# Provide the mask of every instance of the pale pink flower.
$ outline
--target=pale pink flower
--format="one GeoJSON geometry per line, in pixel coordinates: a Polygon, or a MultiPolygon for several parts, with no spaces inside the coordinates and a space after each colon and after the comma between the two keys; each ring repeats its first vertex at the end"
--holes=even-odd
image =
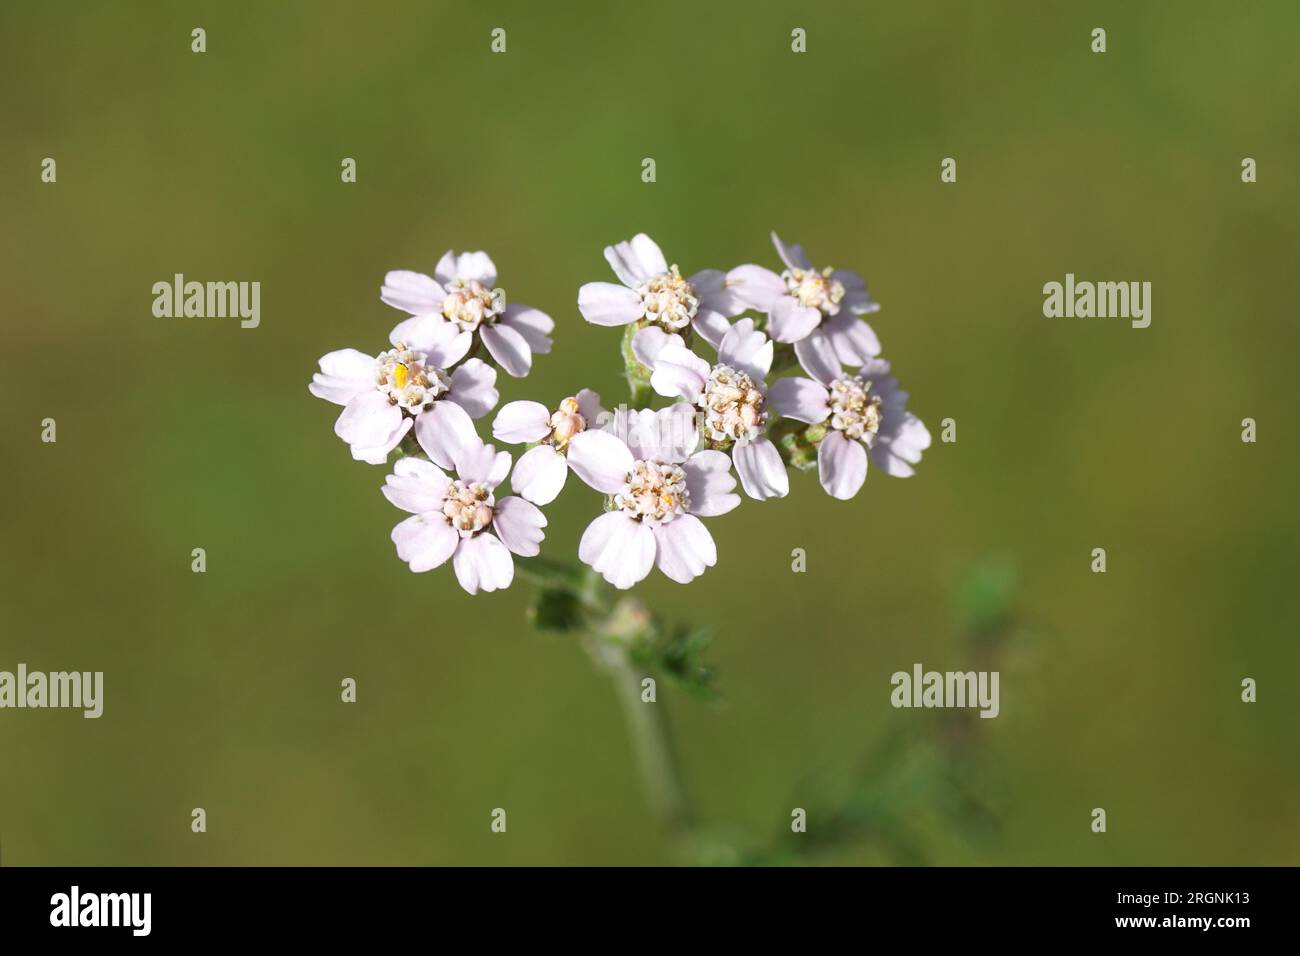
{"type": "Polygon", "coordinates": [[[684,334],[691,329],[716,348],[729,327],[728,318],[744,311],[745,304],[736,297],[729,285],[727,275],[719,270],[703,270],[683,279],[677,265],[670,266],[659,246],[646,234],[638,234],[630,240],[605,248],[604,255],[621,283],[595,282],[583,285],[579,290],[578,309],[588,322],[604,326],[621,326],[644,320],[646,326],[637,333],[637,339],[654,329],[660,336],[684,334]]]}
{"type": "Polygon", "coordinates": [[[415,572],[429,571],[451,559],[457,580],[469,594],[509,587],[515,573],[512,555],[537,556],[547,521],[539,508],[517,496],[495,497],[495,490],[509,472],[511,456],[479,441],[462,445],[456,449],[455,480],[431,462],[412,457],[400,458],[382,490],[391,503],[413,515],[396,525],[391,533],[399,557],[415,572]]]}
{"type": "Polygon", "coordinates": [[[602,408],[597,393],[584,388],[574,396],[564,399],[554,412],[536,401],[519,401],[508,403],[501,408],[493,423],[493,437],[507,443],[539,443],[519,457],[511,477],[513,490],[539,506],[551,503],[564,487],[568,471],[568,455],[572,449],[587,446],[594,455],[602,443],[617,442],[615,437],[602,430],[610,417],[602,408]]]}
{"type": "Polygon", "coordinates": [[[380,465],[413,427],[419,444],[434,462],[451,468],[453,450],[458,444],[478,439],[471,419],[485,416],[497,403],[496,370],[477,359],[469,359],[450,372],[446,371],[463,357],[470,345],[470,336],[448,323],[419,322],[399,324],[390,338],[393,348],[374,357],[350,348],[324,355],[308,389],[313,395],[345,407],[335,425],[336,434],[349,444],[354,459],[380,465]]]}
{"type": "Polygon", "coordinates": [[[699,444],[693,408],[683,402],[659,411],[634,411],[620,417],[611,441],[585,443],[570,448],[567,464],[589,486],[609,496],[609,511],[592,521],[580,539],[579,557],[618,589],[626,589],[645,578],[655,564],[671,580],[687,584],[717,562],[714,539],[700,518],[726,513],[740,504],[726,454],[712,450],[693,451],[699,444]]]}
{"type": "Polygon", "coordinates": [[[773,383],[768,392],[769,402],[780,415],[812,424],[824,424],[827,432],[818,445],[818,466],[820,482],[827,493],[838,499],[850,499],[862,488],[870,461],[887,474],[898,477],[911,476],[925,449],[930,446],[931,436],[924,424],[905,407],[909,396],[890,373],[890,363],[883,359],[871,359],[855,374],[842,374],[823,382],[800,377],[783,378],[773,383]]]}
{"type": "Polygon", "coordinates": [[[815,378],[833,378],[840,373],[841,364],[859,366],[880,353],[880,344],[872,328],[857,317],[875,312],[880,308],[868,292],[865,280],[853,271],[814,267],[800,245],[785,245],[773,231],[771,239],[786,268],[780,275],[758,265],[745,265],[732,270],[729,276],[734,291],[749,307],[768,314],[767,332],[774,341],[792,344],[802,367],[815,378]]]}
{"type": "Polygon", "coordinates": [[[786,468],[775,445],[764,435],[768,419],[765,379],[773,361],[773,345],[763,333],[755,330],[753,320],[745,317],[731,326],[718,347],[718,361],[714,365],[677,343],[665,344],[655,356],[650,385],[661,395],[680,398],[700,409],[703,437],[712,447],[729,451],[746,494],[758,500],[788,495],[789,485],[786,468]]]}
{"type": "Polygon", "coordinates": [[[386,274],[381,291],[382,301],[411,315],[417,320],[451,324],[455,329],[477,336],[493,359],[512,377],[526,376],[531,368],[533,353],[544,354],[550,351],[554,321],[543,312],[525,305],[507,303],[503,290],[494,288],[497,278],[495,265],[485,252],[467,252],[455,255],[449,250],[438,263],[433,277],[411,271],[392,271],[386,274]]]}

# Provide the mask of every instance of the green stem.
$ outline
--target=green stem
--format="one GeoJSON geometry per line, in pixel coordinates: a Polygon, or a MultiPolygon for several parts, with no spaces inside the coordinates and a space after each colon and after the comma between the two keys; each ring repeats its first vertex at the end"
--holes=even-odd
{"type": "Polygon", "coordinates": [[[651,370],[641,364],[632,352],[632,342],[641,327],[641,323],[632,323],[626,327],[621,344],[620,353],[624,363],[625,375],[629,389],[630,407],[637,408],[646,406],[654,399],[654,392],[650,385],[651,370]]]}
{"type": "Polygon", "coordinates": [[[619,663],[608,667],[615,683],[616,692],[623,703],[646,796],[652,810],[670,832],[679,839],[688,835],[692,826],[692,816],[668,716],[663,704],[658,702],[642,702],[642,676],[623,655],[619,663]]]}
{"type": "MultiPolygon", "coordinates": [[[[584,646],[595,664],[610,675],[625,713],[642,784],[649,807],[669,832],[679,838],[690,834],[692,816],[665,704],[659,701],[642,701],[642,680],[653,676],[645,665],[634,660],[633,649],[651,636],[653,625],[649,614],[639,600],[630,597],[616,598],[591,569],[582,570],[537,558],[516,561],[517,575],[534,583],[544,593],[561,594],[572,600],[556,613],[554,625],[564,630],[578,629],[587,631],[584,646]]],[[[656,689],[662,683],[656,675],[656,689]]]]}

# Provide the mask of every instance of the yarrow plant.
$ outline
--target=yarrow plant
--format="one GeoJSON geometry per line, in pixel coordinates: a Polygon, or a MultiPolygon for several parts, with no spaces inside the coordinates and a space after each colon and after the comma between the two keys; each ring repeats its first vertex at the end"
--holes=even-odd
{"type": "MultiPolygon", "coordinates": [[[[506,588],[520,575],[539,585],[532,618],[540,627],[587,633],[595,659],[624,677],[655,669],[694,691],[710,693],[710,672],[698,659],[705,640],[699,633],[665,626],[637,600],[613,597],[601,582],[625,592],[658,568],[670,580],[687,585],[716,564],[721,552],[704,520],[738,508],[737,479],[746,496],[758,502],[790,494],[789,470],[815,470],[827,494],[846,501],[862,491],[870,465],[890,476],[910,477],[931,440],[863,317],[879,310],[858,273],[813,265],[800,245],[787,245],[772,233],[781,272],[755,264],[684,274],[645,233],[604,248],[604,256],[619,282],[596,281],[580,286],[576,309],[592,325],[624,327],[621,357],[632,400],[611,410],[583,382],[569,395],[509,401],[491,419],[491,436],[500,443],[527,446],[516,460],[482,441],[477,424],[498,406],[497,369],[516,379],[529,375],[534,356],[550,352],[554,321],[536,308],[508,302],[486,252],[444,253],[431,274],[394,270],[384,277],[379,298],[406,315],[389,333],[390,348],[373,354],[348,347],[324,354],[309,386],[311,394],[343,407],[334,429],[357,460],[382,465],[399,452],[382,492],[406,516],[391,530],[397,556],[416,573],[451,564],[460,586],[470,594],[506,588]],[[539,557],[547,520],[540,509],[559,497],[570,471],[599,496],[603,510],[582,533],[575,566],[539,557]]],[[[670,823],[686,825],[685,802],[660,724],[638,727],[651,795],[670,823]]],[[[655,720],[634,707],[634,721],[655,720]]]]}

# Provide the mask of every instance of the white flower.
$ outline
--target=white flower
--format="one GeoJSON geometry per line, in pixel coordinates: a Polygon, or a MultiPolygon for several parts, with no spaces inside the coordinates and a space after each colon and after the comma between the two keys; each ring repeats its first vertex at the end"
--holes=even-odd
{"type": "Polygon", "coordinates": [[[415,320],[398,325],[390,338],[394,348],[373,357],[354,349],[337,350],[322,357],[308,390],[314,395],[345,407],[335,425],[336,434],[349,444],[354,459],[380,465],[414,425],[417,442],[434,462],[451,468],[454,447],[477,438],[471,419],[485,416],[497,403],[496,371],[479,359],[469,359],[451,372],[446,371],[463,357],[471,343],[470,335],[445,322],[415,320]]]}
{"type": "Polygon", "coordinates": [[[578,308],[588,322],[604,326],[620,326],[643,320],[647,325],[637,333],[637,339],[654,329],[658,335],[674,335],[692,329],[716,348],[729,327],[727,319],[744,311],[746,305],[731,290],[728,275],[718,270],[705,270],[683,278],[676,264],[669,266],[659,246],[646,234],[638,234],[630,240],[605,248],[604,255],[621,283],[594,282],[583,285],[579,291],[578,308]]]}
{"type": "Polygon", "coordinates": [[[691,406],[679,403],[659,411],[629,412],[621,423],[624,436],[611,442],[585,443],[569,448],[568,464],[585,483],[609,496],[609,510],[589,524],[579,545],[579,557],[616,587],[625,590],[646,577],[655,563],[669,579],[686,584],[717,562],[716,548],[712,536],[699,518],[722,514],[740,504],[726,454],[709,449],[691,453],[699,442],[691,406]]]}
{"type": "Polygon", "coordinates": [[[827,493],[838,499],[851,499],[865,483],[869,459],[889,476],[910,477],[932,439],[926,427],[916,416],[906,410],[908,395],[890,373],[890,363],[883,359],[871,359],[854,375],[842,374],[822,382],[795,376],[775,381],[767,393],[773,408],[782,416],[812,424],[825,423],[826,433],[818,445],[818,466],[820,482],[827,493]]]}
{"type": "Polygon", "coordinates": [[[407,456],[397,462],[382,491],[391,503],[413,515],[395,526],[391,535],[399,556],[415,573],[431,570],[451,559],[458,582],[469,594],[508,587],[514,578],[514,563],[510,553],[529,557],[538,554],[547,521],[538,507],[514,495],[497,499],[493,493],[510,469],[510,455],[480,442],[463,444],[457,449],[454,480],[431,462],[407,456]]]}
{"type": "Polygon", "coordinates": [[[574,396],[564,399],[553,413],[536,401],[515,401],[503,406],[493,422],[493,435],[500,441],[511,443],[539,443],[519,457],[511,477],[512,488],[525,498],[539,505],[550,504],[563,489],[568,472],[567,457],[572,448],[587,446],[591,454],[597,454],[602,443],[619,441],[602,429],[609,417],[600,404],[599,396],[593,391],[584,388],[574,396]]]}
{"type": "Polygon", "coordinates": [[[729,450],[746,493],[758,500],[788,495],[789,485],[785,466],[775,445],[763,433],[768,418],[765,379],[773,361],[773,345],[763,333],[755,330],[753,320],[745,318],[732,325],[718,347],[718,363],[712,366],[693,352],[676,343],[666,344],[656,354],[650,384],[659,394],[683,399],[702,410],[704,438],[712,445],[729,450]]]}
{"type": "Polygon", "coordinates": [[[774,231],[771,239],[787,269],[779,275],[758,265],[739,266],[728,274],[733,288],[747,306],[768,314],[767,332],[776,342],[791,343],[803,368],[816,379],[832,378],[839,374],[841,363],[857,367],[880,353],[880,344],[872,328],[856,317],[878,311],[879,306],[869,295],[864,278],[853,272],[829,268],[815,269],[800,245],[785,245],[774,231]]]}
{"type": "MultiPolygon", "coordinates": [[[[477,335],[493,359],[512,377],[528,375],[534,353],[543,354],[550,352],[554,321],[543,312],[525,305],[506,303],[504,291],[496,288],[496,267],[485,252],[465,252],[456,257],[450,249],[438,263],[433,277],[410,271],[392,271],[386,274],[381,291],[382,301],[415,317],[411,321],[446,323],[458,330],[477,335]]],[[[408,322],[397,327],[402,330],[408,322]]]]}

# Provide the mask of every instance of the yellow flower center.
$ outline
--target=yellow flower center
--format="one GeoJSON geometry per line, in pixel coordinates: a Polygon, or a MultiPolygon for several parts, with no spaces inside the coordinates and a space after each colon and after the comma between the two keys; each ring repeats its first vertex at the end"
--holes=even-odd
{"type": "Polygon", "coordinates": [[[426,364],[426,357],[424,353],[412,350],[400,345],[379,355],[376,361],[377,388],[388,397],[390,402],[414,414],[429,408],[451,388],[450,376],[442,369],[426,364]]]}
{"type": "Polygon", "coordinates": [[[855,376],[834,381],[830,387],[831,427],[841,432],[850,439],[861,440],[869,447],[873,447],[881,422],[881,397],[870,394],[871,383],[855,376]]]}
{"type": "Polygon", "coordinates": [[[623,488],[611,498],[613,505],[637,520],[647,520],[665,522],[689,510],[689,493],[687,489],[685,472],[679,466],[653,461],[637,461],[628,476],[623,488]]]}
{"type": "Polygon", "coordinates": [[[726,443],[757,436],[767,418],[763,392],[749,375],[724,364],[719,364],[712,369],[699,404],[704,411],[704,431],[707,438],[715,442],[726,443]]]}
{"type": "Polygon", "coordinates": [[[547,441],[558,449],[562,451],[573,437],[585,430],[588,424],[581,413],[576,398],[570,397],[561,402],[557,411],[552,414],[549,420],[551,431],[547,441]]]}
{"type": "Polygon", "coordinates": [[[490,489],[478,482],[467,482],[459,479],[452,482],[443,504],[442,513],[455,530],[472,535],[481,531],[491,523],[494,512],[494,498],[490,489]]]}
{"type": "Polygon", "coordinates": [[[834,270],[828,267],[819,272],[814,270],[788,269],[782,275],[790,295],[794,296],[802,306],[817,308],[827,314],[833,315],[838,312],[840,302],[846,293],[842,284],[831,277],[834,270]]]}
{"type": "Polygon", "coordinates": [[[669,272],[653,277],[635,289],[642,297],[643,316],[648,321],[670,332],[682,331],[697,314],[700,303],[692,286],[681,276],[678,266],[674,264],[669,272]]]}
{"type": "Polygon", "coordinates": [[[504,312],[506,305],[504,291],[489,289],[477,280],[453,279],[446,286],[446,297],[443,302],[442,311],[444,317],[458,326],[463,331],[473,331],[482,325],[491,325],[504,312]]]}

